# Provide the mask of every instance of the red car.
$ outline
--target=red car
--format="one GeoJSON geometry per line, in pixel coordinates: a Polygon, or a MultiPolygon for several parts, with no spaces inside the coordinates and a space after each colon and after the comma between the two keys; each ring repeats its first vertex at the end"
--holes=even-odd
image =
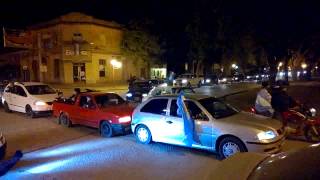
{"type": "Polygon", "coordinates": [[[116,134],[123,134],[130,131],[131,117],[134,108],[131,106],[118,95],[114,93],[90,92],[85,93],[81,93],[76,97],[75,101],[67,100],[58,100],[53,103],[53,115],[58,118],[57,120],[59,124],[69,127],[75,124],[79,124],[96,128],[100,128],[99,129],[101,136],[106,137],[111,137],[116,134]]]}

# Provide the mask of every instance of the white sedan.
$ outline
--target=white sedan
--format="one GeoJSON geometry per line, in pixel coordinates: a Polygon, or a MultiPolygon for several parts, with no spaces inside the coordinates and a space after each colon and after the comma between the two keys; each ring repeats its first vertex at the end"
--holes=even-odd
{"type": "Polygon", "coordinates": [[[33,118],[38,115],[51,114],[52,110],[52,104],[56,97],[58,96],[56,91],[48,85],[42,83],[34,82],[16,82],[12,85],[10,84],[6,86],[3,94],[2,101],[4,108],[6,112],[16,111],[19,112],[26,113],[33,118]]]}

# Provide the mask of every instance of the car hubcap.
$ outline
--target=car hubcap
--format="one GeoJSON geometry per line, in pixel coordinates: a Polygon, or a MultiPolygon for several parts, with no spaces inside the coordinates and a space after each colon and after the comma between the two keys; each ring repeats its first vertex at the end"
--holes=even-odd
{"type": "Polygon", "coordinates": [[[229,142],[223,145],[223,153],[225,157],[227,157],[231,156],[236,153],[239,152],[240,152],[239,146],[236,144],[232,142],[229,142]]]}
{"type": "Polygon", "coordinates": [[[149,137],[148,132],[145,128],[139,128],[138,131],[138,137],[141,142],[146,142],[148,139],[148,135],[149,137]]]}

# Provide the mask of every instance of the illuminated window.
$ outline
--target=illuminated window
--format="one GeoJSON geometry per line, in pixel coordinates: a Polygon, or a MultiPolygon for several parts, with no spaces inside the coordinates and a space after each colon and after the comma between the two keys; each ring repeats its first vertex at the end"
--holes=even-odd
{"type": "Polygon", "coordinates": [[[105,73],[106,75],[105,70],[106,60],[102,59],[100,59],[99,62],[99,77],[105,77],[105,73]]]}

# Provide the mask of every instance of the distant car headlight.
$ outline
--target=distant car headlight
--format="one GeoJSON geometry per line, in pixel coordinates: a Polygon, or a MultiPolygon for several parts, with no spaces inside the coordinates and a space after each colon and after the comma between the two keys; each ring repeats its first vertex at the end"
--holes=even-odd
{"type": "Polygon", "coordinates": [[[173,83],[176,83],[176,80],[173,80],[173,83]]]}
{"type": "Polygon", "coordinates": [[[187,79],[183,79],[182,82],[184,84],[186,84],[188,82],[187,79]]]}
{"type": "Polygon", "coordinates": [[[34,104],[37,106],[43,106],[48,105],[43,101],[36,101],[34,104]]]}
{"type": "Polygon", "coordinates": [[[211,79],[206,79],[206,83],[210,83],[211,81],[211,79]]]}
{"type": "Polygon", "coordinates": [[[257,138],[261,141],[262,140],[267,140],[272,139],[276,137],[276,135],[273,131],[269,130],[271,131],[261,132],[257,134],[257,138]]]}
{"type": "Polygon", "coordinates": [[[119,120],[119,123],[126,123],[131,121],[131,117],[129,116],[123,116],[125,117],[121,117],[117,120],[119,120]]]}
{"type": "Polygon", "coordinates": [[[250,76],[245,77],[248,79],[249,79],[252,77],[250,76]]]}
{"type": "Polygon", "coordinates": [[[126,96],[128,97],[132,97],[132,93],[127,93],[126,96]]]}
{"type": "Polygon", "coordinates": [[[144,97],[147,97],[149,95],[145,93],[141,95],[144,97]]]}

